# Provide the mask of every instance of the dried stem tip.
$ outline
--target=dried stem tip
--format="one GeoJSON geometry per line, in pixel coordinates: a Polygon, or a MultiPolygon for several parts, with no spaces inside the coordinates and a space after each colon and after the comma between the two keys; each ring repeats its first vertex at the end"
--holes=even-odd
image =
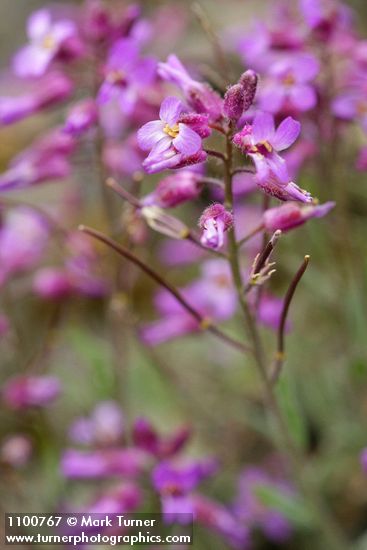
{"type": "Polygon", "coordinates": [[[260,254],[253,269],[253,274],[259,273],[265,265],[276,245],[282,233],[282,230],[276,230],[269,241],[260,254]]]}

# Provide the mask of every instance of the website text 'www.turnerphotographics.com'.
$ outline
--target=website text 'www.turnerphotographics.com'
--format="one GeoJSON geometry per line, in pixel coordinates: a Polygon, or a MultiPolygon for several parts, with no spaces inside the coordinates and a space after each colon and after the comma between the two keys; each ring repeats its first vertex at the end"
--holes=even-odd
{"type": "Polygon", "coordinates": [[[191,514],[176,514],[171,517],[158,514],[56,514],[28,514],[6,513],[5,518],[5,545],[62,545],[75,547],[85,545],[118,546],[161,545],[179,545],[185,546],[193,544],[193,523],[191,514]]]}

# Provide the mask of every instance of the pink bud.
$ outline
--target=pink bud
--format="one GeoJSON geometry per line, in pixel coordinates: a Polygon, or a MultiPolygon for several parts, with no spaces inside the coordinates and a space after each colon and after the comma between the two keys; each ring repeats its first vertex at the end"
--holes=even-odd
{"type": "Polygon", "coordinates": [[[233,222],[233,214],[225,210],[224,206],[219,203],[215,203],[204,210],[204,211],[199,221],[199,225],[203,232],[201,239],[201,243],[209,248],[218,249],[222,247],[224,242],[224,232],[232,226],[233,222]]]}
{"type": "Polygon", "coordinates": [[[253,104],[256,93],[257,88],[258,78],[257,74],[252,70],[248,70],[243,73],[238,83],[242,86],[244,94],[244,104],[243,111],[247,111],[251,106],[253,104]]]}
{"type": "Polygon", "coordinates": [[[244,87],[240,84],[235,84],[228,89],[224,97],[223,112],[224,116],[231,120],[236,121],[240,118],[242,114],[244,109],[245,100],[244,87]]]}

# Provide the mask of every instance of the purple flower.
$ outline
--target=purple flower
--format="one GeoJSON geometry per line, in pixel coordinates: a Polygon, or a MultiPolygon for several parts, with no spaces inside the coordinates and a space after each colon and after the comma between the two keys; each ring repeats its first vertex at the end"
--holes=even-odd
{"type": "Polygon", "coordinates": [[[34,266],[41,258],[48,241],[49,233],[49,228],[43,217],[32,209],[27,207],[18,207],[7,212],[3,226],[0,229],[0,271],[4,279],[14,273],[26,270],[34,266]]]}
{"type": "Polygon", "coordinates": [[[27,31],[30,43],[19,51],[14,58],[13,65],[14,72],[21,77],[38,77],[44,74],[52,61],[56,57],[65,41],[76,34],[76,26],[71,20],[62,20],[52,23],[49,10],[43,9],[32,14],[28,21],[27,27],[27,31]]]}
{"type": "Polygon", "coordinates": [[[64,269],[54,268],[43,268],[38,270],[34,278],[32,287],[35,293],[44,299],[59,300],[65,299],[71,295],[73,291],[73,287],[68,274],[64,269]]]}
{"type": "Polygon", "coordinates": [[[223,205],[219,203],[215,203],[205,209],[200,218],[199,225],[203,232],[201,239],[201,243],[209,248],[218,249],[222,247],[224,243],[224,233],[233,225],[233,216],[231,212],[226,211],[223,205]]]}
{"type": "Polygon", "coordinates": [[[88,479],[101,478],[113,476],[122,476],[133,477],[141,473],[146,465],[146,456],[142,451],[132,448],[114,449],[107,449],[88,451],[82,451],[71,449],[66,450],[63,455],[61,462],[61,470],[64,476],[71,479],[88,479]]]}
{"type": "Polygon", "coordinates": [[[308,191],[302,189],[293,182],[291,181],[285,184],[280,181],[271,171],[266,180],[255,177],[255,182],[265,193],[282,201],[297,201],[305,203],[312,203],[313,199],[311,195],[308,191]]]}
{"type": "Polygon", "coordinates": [[[312,218],[319,218],[325,216],[336,204],[331,201],[321,205],[311,205],[301,206],[297,203],[289,202],[281,206],[272,208],[265,211],[263,215],[263,221],[266,231],[273,232],[279,229],[284,232],[303,224],[308,220],[312,218]]]}
{"type": "Polygon", "coordinates": [[[32,87],[22,95],[16,96],[0,96],[0,124],[5,125],[12,124],[27,117],[43,110],[66,99],[71,95],[74,86],[71,80],[66,76],[60,73],[52,73],[45,76],[32,87]]]}
{"type": "Polygon", "coordinates": [[[361,464],[364,472],[367,474],[367,446],[366,448],[362,450],[360,457],[361,464]]]}
{"type": "Polygon", "coordinates": [[[25,466],[31,458],[33,447],[31,440],[26,435],[16,434],[8,437],[3,441],[0,447],[0,461],[9,465],[15,468],[19,468],[25,466]]]}
{"type": "Polygon", "coordinates": [[[175,84],[182,90],[186,100],[192,109],[198,113],[207,113],[211,120],[217,120],[221,118],[222,108],[222,101],[219,95],[205,83],[199,82],[191,78],[188,72],[176,55],[170,55],[165,63],[159,63],[158,68],[158,73],[162,79],[175,84]]]}
{"type": "Polygon", "coordinates": [[[332,110],[335,115],[343,120],[356,121],[360,124],[365,132],[367,132],[367,102],[365,90],[356,88],[345,92],[334,99],[332,103],[332,110]]]}
{"type": "MultiPolygon", "coordinates": [[[[103,494],[99,496],[93,503],[86,508],[76,509],[73,506],[72,513],[95,514],[117,514],[133,512],[139,508],[143,503],[143,495],[141,490],[135,482],[129,481],[121,482],[119,482],[118,485],[103,491],[103,494]]],[[[88,530],[93,529],[93,527],[89,527],[88,530]]]]}
{"type": "Polygon", "coordinates": [[[134,423],[132,436],[135,445],[140,448],[161,459],[169,457],[175,454],[182,449],[190,436],[190,431],[187,427],[183,427],[177,430],[169,437],[160,437],[150,422],[150,421],[144,418],[138,418],[134,423]]]}
{"type": "Polygon", "coordinates": [[[47,405],[53,401],[60,393],[60,384],[58,379],[53,376],[19,376],[9,380],[2,389],[2,397],[7,406],[16,410],[32,407],[42,407],[47,405]]]}
{"type": "Polygon", "coordinates": [[[95,408],[90,417],[83,417],[76,420],[72,425],[69,432],[72,440],[76,443],[101,446],[110,446],[121,441],[124,431],[124,421],[121,409],[114,401],[105,401],[98,404],[95,408]]]}
{"type": "Polygon", "coordinates": [[[97,97],[97,102],[103,104],[113,99],[117,100],[122,111],[126,114],[131,114],[139,95],[139,89],[143,88],[151,84],[154,80],[156,68],[156,63],[155,59],[150,57],[140,58],[138,44],[131,39],[126,38],[119,40],[113,45],[108,57],[107,63],[105,69],[105,79],[101,87],[97,97]]]}
{"type": "Polygon", "coordinates": [[[193,462],[182,466],[177,466],[168,461],[164,461],[158,464],[154,469],[152,473],[152,482],[154,487],[161,496],[162,506],[162,511],[167,522],[178,521],[184,523],[191,521],[194,509],[191,494],[200,482],[209,476],[213,475],[217,469],[216,461],[211,460],[193,462]]]}
{"type": "Polygon", "coordinates": [[[268,80],[264,82],[259,97],[259,105],[261,109],[269,112],[276,113],[282,110],[294,110],[302,112],[314,108],[317,102],[317,97],[315,89],[310,83],[318,74],[320,67],[318,60],[312,54],[293,54],[282,59],[272,64],[268,73],[268,80]]]}
{"type": "Polygon", "coordinates": [[[89,98],[81,101],[74,105],[69,112],[64,127],[64,131],[73,136],[78,136],[92,127],[98,121],[98,111],[94,100],[89,98]]]}
{"type": "MultiPolygon", "coordinates": [[[[202,266],[202,276],[199,280],[180,290],[185,298],[205,317],[219,321],[228,319],[234,314],[237,305],[236,296],[233,287],[231,275],[227,262],[219,259],[206,261],[202,266]]],[[[165,291],[160,291],[156,297],[156,306],[162,317],[158,320],[144,326],[141,331],[141,337],[147,345],[157,345],[177,337],[200,331],[199,323],[169,294],[165,291]]]]}
{"type": "Polygon", "coordinates": [[[184,169],[173,175],[170,175],[161,180],[154,191],[143,198],[141,203],[144,205],[155,205],[164,208],[171,208],[179,205],[187,201],[195,199],[198,197],[202,189],[203,185],[200,181],[202,176],[193,171],[184,169]]]}
{"type": "Polygon", "coordinates": [[[74,148],[75,144],[71,138],[61,132],[57,131],[49,134],[15,157],[11,162],[8,168],[4,173],[0,174],[0,191],[4,191],[25,188],[47,181],[63,179],[69,176],[71,172],[71,167],[69,157],[74,148]]]}
{"type": "Polygon", "coordinates": [[[250,467],[243,472],[240,478],[239,487],[239,491],[234,508],[237,518],[242,520],[247,527],[251,528],[260,528],[269,540],[279,543],[284,543],[289,539],[292,533],[292,528],[290,523],[286,517],[276,510],[263,505],[256,492],[257,488],[266,487],[268,486],[288,496],[292,496],[294,492],[291,486],[281,478],[274,477],[264,470],[260,468],[250,467]]]}
{"type": "MultiPolygon", "coordinates": [[[[279,298],[268,293],[264,293],[261,298],[260,302],[258,305],[256,313],[258,322],[267,327],[271,329],[276,331],[279,327],[279,325],[283,308],[283,300],[279,298]]],[[[290,321],[287,321],[286,326],[286,331],[289,331],[291,327],[290,321]]],[[[254,309],[256,309],[255,303],[251,304],[254,309]]]]}
{"type": "Polygon", "coordinates": [[[250,533],[248,528],[239,521],[231,511],[224,506],[210,499],[199,494],[194,494],[191,498],[195,521],[200,524],[218,534],[222,537],[234,548],[240,550],[245,550],[251,547],[250,540],[250,533]]]}
{"type": "Polygon", "coordinates": [[[271,173],[275,175],[279,181],[284,184],[289,183],[290,180],[285,160],[277,153],[289,148],[295,142],[299,135],[301,127],[300,123],[289,117],[282,121],[275,131],[274,118],[270,113],[257,113],[251,126],[247,125],[238,133],[234,136],[233,141],[243,152],[251,157],[255,164],[257,171],[257,177],[259,181],[266,181],[271,173]]]}

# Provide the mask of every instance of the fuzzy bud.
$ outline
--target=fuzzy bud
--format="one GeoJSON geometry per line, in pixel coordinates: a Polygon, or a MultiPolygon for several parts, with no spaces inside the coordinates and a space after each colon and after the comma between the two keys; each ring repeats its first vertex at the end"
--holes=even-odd
{"type": "Polygon", "coordinates": [[[215,203],[205,209],[199,220],[199,225],[203,232],[201,239],[201,243],[209,248],[218,249],[222,247],[224,242],[224,233],[233,225],[233,217],[232,213],[226,210],[223,205],[219,203],[215,203]]]}
{"type": "Polygon", "coordinates": [[[244,95],[244,102],[243,111],[247,111],[253,103],[255,98],[257,88],[258,78],[257,74],[252,70],[248,70],[243,73],[238,83],[242,86],[244,95]]]}
{"type": "Polygon", "coordinates": [[[224,97],[223,112],[224,116],[231,120],[236,121],[240,118],[244,110],[245,101],[245,97],[244,88],[241,84],[236,84],[230,87],[229,87],[224,97]]]}

